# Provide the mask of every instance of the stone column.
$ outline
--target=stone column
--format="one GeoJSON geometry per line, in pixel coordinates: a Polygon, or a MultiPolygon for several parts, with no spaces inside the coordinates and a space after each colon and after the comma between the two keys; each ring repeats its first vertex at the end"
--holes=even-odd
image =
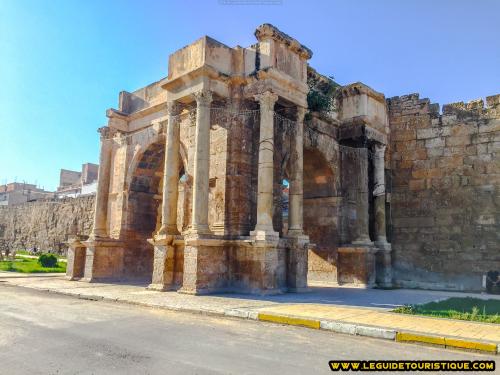
{"type": "Polygon", "coordinates": [[[165,153],[163,187],[162,216],[162,224],[158,234],[161,235],[172,235],[179,234],[177,226],[177,213],[179,172],[179,158],[180,136],[179,122],[177,117],[180,110],[180,105],[170,100],[167,104],[167,113],[168,111],[165,149],[165,153]]]}
{"type": "Polygon", "coordinates": [[[376,243],[387,243],[386,230],[385,207],[385,164],[384,159],[386,147],[385,145],[377,144],[374,147],[373,168],[374,166],[374,189],[373,193],[374,199],[375,225],[375,239],[376,243]]]}
{"type": "Polygon", "coordinates": [[[357,216],[357,236],[353,244],[360,245],[372,245],[369,235],[369,211],[368,168],[368,150],[365,148],[360,148],[358,152],[358,164],[359,166],[357,188],[357,216]]]}
{"type": "Polygon", "coordinates": [[[99,163],[98,178],[93,225],[93,228],[90,236],[94,238],[102,237],[106,237],[108,233],[107,228],[108,203],[111,168],[112,144],[112,140],[110,137],[110,127],[103,127],[98,130],[101,135],[101,146],[99,163]]]}
{"type": "Polygon", "coordinates": [[[289,221],[288,236],[298,236],[303,234],[303,122],[306,111],[307,110],[303,107],[298,106],[297,109],[297,119],[293,143],[290,153],[291,173],[289,191],[289,221]]]}
{"type": "Polygon", "coordinates": [[[273,215],[273,189],[274,167],[273,157],[274,153],[274,106],[278,98],[277,94],[267,91],[254,97],[260,103],[260,123],[258,179],[257,212],[257,220],[255,228],[251,234],[259,238],[264,239],[268,235],[276,237],[278,233],[274,232],[272,219],[273,215]]]}
{"type": "Polygon", "coordinates": [[[378,250],[376,257],[377,270],[376,273],[376,280],[379,286],[388,288],[392,286],[392,270],[391,245],[387,242],[386,229],[385,206],[386,195],[385,186],[385,155],[386,145],[379,144],[375,144],[373,152],[374,186],[373,194],[374,198],[375,228],[375,244],[378,250]]]}
{"type": "Polygon", "coordinates": [[[212,93],[208,90],[204,89],[194,95],[197,104],[196,119],[194,165],[193,188],[193,196],[191,232],[195,234],[209,234],[210,232],[208,225],[208,210],[209,188],[209,167],[210,145],[210,105],[212,101],[212,93]]]}

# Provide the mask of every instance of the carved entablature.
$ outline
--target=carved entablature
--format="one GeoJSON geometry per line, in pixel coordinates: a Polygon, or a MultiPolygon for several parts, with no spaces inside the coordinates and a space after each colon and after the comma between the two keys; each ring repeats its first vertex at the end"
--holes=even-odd
{"type": "Polygon", "coordinates": [[[360,118],[360,122],[356,123],[352,122],[348,124],[343,124],[339,129],[339,141],[352,141],[365,143],[368,142],[376,142],[380,144],[387,145],[387,137],[386,135],[367,125],[360,118]]]}
{"type": "Polygon", "coordinates": [[[313,55],[309,49],[270,24],[265,24],[258,27],[255,34],[259,42],[247,48],[238,47],[231,48],[207,36],[203,37],[170,55],[168,77],[164,80],[160,81],[159,86],[167,91],[167,100],[174,100],[187,104],[193,101],[193,94],[202,89],[207,89],[213,92],[214,98],[227,99],[231,97],[235,86],[242,86],[246,88],[242,92],[246,98],[251,99],[255,94],[268,90],[272,90],[288,101],[304,107],[308,89],[307,84],[307,60],[313,55]]]}
{"type": "Polygon", "coordinates": [[[108,126],[119,131],[125,132],[128,131],[128,123],[127,114],[124,113],[118,110],[110,108],[106,111],[106,115],[108,118],[108,126]]]}
{"type": "Polygon", "coordinates": [[[385,135],[389,134],[387,106],[384,95],[359,82],[342,87],[339,91],[340,115],[340,119],[343,126],[347,126],[361,124],[365,125],[385,135]]]}
{"type": "Polygon", "coordinates": [[[313,54],[311,50],[305,46],[301,44],[296,40],[269,23],[266,23],[259,26],[256,30],[254,34],[259,42],[270,38],[284,44],[288,47],[295,53],[299,54],[303,59],[310,59],[313,54]]]}

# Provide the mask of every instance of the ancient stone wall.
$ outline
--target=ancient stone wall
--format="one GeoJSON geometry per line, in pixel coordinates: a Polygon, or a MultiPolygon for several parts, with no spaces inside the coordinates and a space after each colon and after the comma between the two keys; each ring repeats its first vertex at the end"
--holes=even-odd
{"type": "Polygon", "coordinates": [[[388,104],[391,130],[389,154],[386,167],[393,169],[388,188],[390,194],[390,209],[389,232],[392,236],[394,276],[397,286],[440,289],[482,290],[482,276],[490,270],[500,270],[500,95],[488,97],[486,109],[482,100],[445,105],[441,115],[437,104],[431,104],[428,99],[419,99],[418,93],[389,99],[388,104]]]}
{"type": "Polygon", "coordinates": [[[4,240],[11,249],[16,250],[36,247],[45,251],[51,249],[64,251],[67,247],[66,242],[69,235],[80,234],[89,235],[91,230],[93,219],[94,196],[84,196],[77,198],[68,198],[60,200],[48,200],[32,202],[6,207],[0,207],[0,240],[4,240]]]}

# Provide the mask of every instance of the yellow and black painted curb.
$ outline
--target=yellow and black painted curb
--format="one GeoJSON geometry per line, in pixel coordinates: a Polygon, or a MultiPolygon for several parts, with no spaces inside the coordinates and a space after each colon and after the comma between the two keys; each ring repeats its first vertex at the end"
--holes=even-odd
{"type": "Polygon", "coordinates": [[[260,321],[289,325],[299,326],[316,329],[328,330],[341,333],[379,338],[405,343],[416,343],[455,349],[473,350],[490,354],[500,354],[500,344],[469,339],[455,338],[443,336],[437,336],[411,332],[397,331],[381,327],[363,326],[355,324],[333,321],[325,321],[314,319],[275,314],[267,312],[259,313],[253,318],[260,321]]]}
{"type": "Polygon", "coordinates": [[[401,342],[411,342],[442,346],[450,348],[454,348],[479,351],[496,354],[499,354],[499,345],[494,343],[477,341],[468,339],[461,339],[442,336],[437,336],[413,333],[401,332],[397,332],[396,337],[396,341],[401,342]]]}

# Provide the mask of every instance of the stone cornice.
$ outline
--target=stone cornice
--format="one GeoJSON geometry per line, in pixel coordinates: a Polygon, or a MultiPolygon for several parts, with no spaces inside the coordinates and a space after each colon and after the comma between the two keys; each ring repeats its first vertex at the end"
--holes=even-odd
{"type": "Polygon", "coordinates": [[[267,39],[272,39],[284,44],[290,48],[294,52],[298,54],[305,59],[310,59],[312,56],[312,51],[308,48],[300,43],[296,40],[269,23],[266,23],[261,25],[256,29],[254,34],[258,41],[263,41],[267,39]]]}
{"type": "Polygon", "coordinates": [[[106,116],[109,118],[115,118],[123,120],[127,120],[127,114],[123,112],[116,109],[110,108],[106,110],[106,116]]]}
{"type": "Polygon", "coordinates": [[[220,72],[216,69],[209,65],[205,64],[205,65],[184,74],[176,77],[172,79],[167,78],[166,80],[160,82],[160,87],[166,90],[171,91],[176,91],[177,88],[185,84],[191,80],[193,80],[201,76],[205,76],[212,79],[221,81],[227,83],[230,81],[230,76],[227,75],[220,72]]]}
{"type": "Polygon", "coordinates": [[[344,98],[359,95],[365,94],[382,103],[385,103],[385,96],[381,93],[374,90],[368,86],[360,82],[356,82],[342,87],[340,91],[341,96],[344,98]]]}
{"type": "Polygon", "coordinates": [[[356,122],[351,122],[353,121],[342,123],[339,129],[339,140],[355,140],[359,139],[369,141],[374,141],[384,145],[388,144],[387,143],[387,136],[380,132],[369,126],[365,122],[360,119],[362,121],[356,122]]]}

